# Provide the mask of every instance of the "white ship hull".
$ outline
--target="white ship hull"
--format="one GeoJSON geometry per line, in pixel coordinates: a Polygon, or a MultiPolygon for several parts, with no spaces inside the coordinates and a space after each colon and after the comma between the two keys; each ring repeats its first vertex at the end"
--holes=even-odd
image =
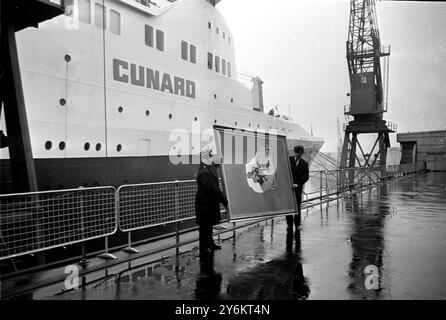
{"type": "MultiPolygon", "coordinates": [[[[168,155],[178,153],[178,132],[183,132],[189,141],[200,140],[201,133],[211,129],[214,124],[262,132],[276,130],[277,134],[287,135],[290,151],[295,144],[304,145],[308,159],[323,146],[323,140],[312,136],[296,123],[267,115],[254,109],[253,92],[237,79],[232,35],[217,9],[204,0],[154,1],[159,5],[148,7],[130,0],[73,0],[65,15],[40,24],[38,28],[28,28],[17,33],[19,57],[33,155],[35,162],[39,190],[104,185],[118,186],[123,184],[175,180],[192,179],[197,166],[193,164],[172,165],[168,155]],[[208,53],[219,57],[219,70],[208,69],[208,53]],[[182,42],[187,44],[188,58],[182,59],[182,42]],[[147,37],[147,26],[153,29],[152,47],[147,37]],[[191,46],[196,47],[193,60],[191,46]],[[100,13],[105,13],[105,25],[100,13]],[[158,45],[158,37],[164,41],[158,45]]],[[[1,162],[1,193],[12,191],[8,148],[0,150],[1,162]]],[[[191,143],[180,152],[193,158],[207,141],[197,144],[191,143]]],[[[6,132],[3,114],[0,128],[6,132]]]]}

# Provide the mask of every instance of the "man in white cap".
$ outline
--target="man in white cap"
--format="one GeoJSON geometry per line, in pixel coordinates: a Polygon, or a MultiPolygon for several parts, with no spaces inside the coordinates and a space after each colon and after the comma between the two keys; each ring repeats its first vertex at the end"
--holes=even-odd
{"type": "Polygon", "coordinates": [[[200,154],[200,163],[196,179],[198,187],[195,200],[196,220],[199,227],[199,231],[200,253],[210,253],[214,250],[222,249],[221,247],[215,244],[212,236],[213,226],[219,223],[221,218],[220,213],[220,203],[227,207],[228,201],[224,193],[220,190],[217,170],[216,165],[220,162],[220,158],[213,154],[212,149],[208,148],[204,148],[200,154]]]}

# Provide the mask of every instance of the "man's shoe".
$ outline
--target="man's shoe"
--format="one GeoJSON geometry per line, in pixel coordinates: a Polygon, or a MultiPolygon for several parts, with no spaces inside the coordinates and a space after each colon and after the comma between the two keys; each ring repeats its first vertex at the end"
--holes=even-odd
{"type": "Polygon", "coordinates": [[[222,247],[216,244],[212,244],[211,246],[210,244],[210,249],[215,250],[220,250],[221,248],[222,247]]]}

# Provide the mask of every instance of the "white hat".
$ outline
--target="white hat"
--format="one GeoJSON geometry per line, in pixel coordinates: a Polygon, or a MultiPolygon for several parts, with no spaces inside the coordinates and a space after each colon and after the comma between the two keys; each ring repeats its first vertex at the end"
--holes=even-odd
{"type": "Polygon", "coordinates": [[[211,165],[214,163],[219,163],[221,159],[222,158],[215,154],[214,153],[213,149],[207,146],[206,146],[201,150],[200,155],[201,162],[205,164],[206,165],[211,165]]]}

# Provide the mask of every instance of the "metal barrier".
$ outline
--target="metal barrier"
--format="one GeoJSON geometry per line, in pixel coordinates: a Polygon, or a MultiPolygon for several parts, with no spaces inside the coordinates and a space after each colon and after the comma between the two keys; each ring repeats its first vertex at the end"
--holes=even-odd
{"type": "MultiPolygon", "coordinates": [[[[194,198],[198,186],[194,180],[182,181],[128,185],[121,186],[117,191],[112,187],[85,188],[42,192],[0,195],[0,260],[6,259],[63,246],[98,238],[105,238],[105,258],[115,258],[108,253],[108,237],[116,232],[118,228],[124,232],[128,232],[128,252],[138,252],[131,247],[131,231],[176,222],[176,241],[179,242],[179,233],[178,222],[195,218],[194,198]]],[[[311,172],[311,179],[317,179],[317,189],[306,192],[307,202],[318,199],[317,205],[334,200],[333,195],[338,199],[346,192],[376,184],[388,178],[400,176],[426,169],[424,163],[417,163],[395,166],[383,166],[311,172]],[[308,198],[312,194],[318,194],[313,198],[308,198]]],[[[83,244],[83,252],[85,258],[85,248],[83,244]]]]}
{"type": "Polygon", "coordinates": [[[333,170],[317,171],[310,171],[310,190],[306,184],[305,201],[310,201],[343,193],[357,188],[361,189],[364,187],[375,185],[387,179],[404,176],[403,175],[420,171],[425,170],[425,163],[419,161],[419,163],[384,166],[380,166],[353,168],[349,168],[333,170]],[[311,195],[315,195],[317,196],[309,197],[311,195]]]}
{"type": "MultiPolygon", "coordinates": [[[[195,218],[195,206],[194,202],[197,189],[196,180],[189,180],[187,181],[182,181],[155,183],[128,185],[124,185],[118,188],[118,207],[119,229],[128,233],[128,247],[124,250],[134,253],[138,251],[131,246],[131,232],[136,230],[185,220],[195,218]]],[[[179,241],[178,226],[176,227],[178,241],[179,241]]]]}
{"type": "Polygon", "coordinates": [[[0,260],[6,259],[67,245],[107,236],[116,232],[116,189],[112,187],[97,187],[95,188],[84,188],[64,190],[0,195],[0,260]]]}

